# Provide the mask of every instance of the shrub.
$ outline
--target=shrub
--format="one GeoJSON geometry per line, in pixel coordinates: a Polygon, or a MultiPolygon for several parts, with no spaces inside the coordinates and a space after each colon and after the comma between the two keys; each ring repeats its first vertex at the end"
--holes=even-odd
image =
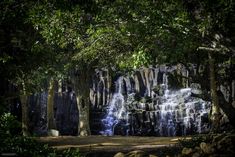
{"type": "Polygon", "coordinates": [[[53,157],[57,156],[68,157],[72,157],[74,156],[79,157],[79,150],[77,149],[67,149],[63,151],[58,151],[55,149],[48,147],[48,145],[42,144],[36,141],[34,138],[26,137],[21,136],[21,123],[17,121],[15,117],[9,113],[5,113],[1,115],[0,120],[0,155],[2,155],[2,153],[13,153],[17,155],[17,156],[32,157],[53,157]]]}
{"type": "Polygon", "coordinates": [[[50,148],[46,145],[41,144],[39,143],[34,139],[26,137],[18,136],[19,137],[7,138],[5,139],[3,143],[4,143],[4,147],[1,147],[0,150],[1,153],[15,153],[19,156],[32,157],[36,157],[47,156],[52,157],[56,156],[55,150],[51,148],[50,148]]]}
{"type": "Polygon", "coordinates": [[[183,147],[191,148],[195,148],[195,147],[200,145],[200,143],[205,142],[207,143],[208,142],[212,141],[212,136],[208,134],[209,135],[196,135],[191,137],[193,138],[189,139],[185,138],[179,140],[180,145],[183,147]]]}
{"type": "Polygon", "coordinates": [[[21,126],[20,122],[17,121],[15,116],[14,116],[9,113],[3,113],[0,118],[0,138],[2,139],[7,137],[11,137],[20,135],[21,126]]]}
{"type": "Polygon", "coordinates": [[[67,149],[63,151],[62,151],[61,155],[64,157],[79,157],[80,155],[79,149],[77,148],[71,148],[67,149]]]}

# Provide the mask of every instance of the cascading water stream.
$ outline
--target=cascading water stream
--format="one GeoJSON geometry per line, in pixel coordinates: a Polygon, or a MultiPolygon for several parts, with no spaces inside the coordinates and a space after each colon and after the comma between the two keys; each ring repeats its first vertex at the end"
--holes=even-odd
{"type": "Polygon", "coordinates": [[[190,130],[191,129],[196,129],[195,131],[199,133],[201,133],[202,129],[201,128],[202,121],[201,116],[209,111],[205,109],[205,103],[203,100],[196,98],[191,97],[191,88],[184,88],[179,90],[173,91],[167,89],[163,97],[162,103],[158,106],[160,106],[159,114],[161,115],[159,129],[160,127],[160,135],[163,136],[174,136],[176,135],[176,131],[178,131],[182,132],[182,135],[186,135],[190,130]],[[178,128],[178,130],[175,129],[178,128]]]}
{"type": "Polygon", "coordinates": [[[102,120],[103,125],[104,123],[105,130],[100,132],[102,135],[106,135],[110,136],[114,135],[114,131],[115,127],[118,123],[120,119],[124,119],[126,118],[125,115],[126,110],[125,105],[124,97],[122,94],[123,77],[119,77],[117,81],[115,82],[116,88],[116,90],[108,106],[108,111],[107,116],[103,119],[102,120]]]}

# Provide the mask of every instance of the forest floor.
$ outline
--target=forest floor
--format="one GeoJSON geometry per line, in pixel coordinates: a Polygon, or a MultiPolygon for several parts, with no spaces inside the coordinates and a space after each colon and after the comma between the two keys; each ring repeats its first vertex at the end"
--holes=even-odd
{"type": "Polygon", "coordinates": [[[61,136],[57,137],[41,137],[37,139],[42,143],[47,144],[51,147],[59,149],[75,148],[79,148],[80,153],[106,153],[125,152],[129,152],[133,150],[142,150],[148,152],[156,151],[158,149],[162,149],[164,148],[173,146],[179,142],[179,138],[180,139],[184,137],[150,137],[128,136],[89,136],[85,137],[69,136],[61,136]]]}

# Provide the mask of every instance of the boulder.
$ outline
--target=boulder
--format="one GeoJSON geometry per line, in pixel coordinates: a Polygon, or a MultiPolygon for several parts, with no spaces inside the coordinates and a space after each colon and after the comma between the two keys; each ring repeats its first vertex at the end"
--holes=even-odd
{"type": "Polygon", "coordinates": [[[55,136],[55,137],[59,136],[59,131],[54,129],[50,129],[49,131],[48,129],[48,136],[55,136]]]}
{"type": "Polygon", "coordinates": [[[126,154],[126,157],[149,157],[149,155],[145,153],[146,152],[139,150],[135,150],[137,151],[132,151],[126,154]]]}
{"type": "Polygon", "coordinates": [[[118,153],[113,156],[116,157],[126,157],[124,156],[126,155],[121,152],[118,153]]]}
{"type": "Polygon", "coordinates": [[[215,152],[215,150],[212,145],[204,142],[203,141],[200,145],[201,150],[206,154],[211,154],[215,152]]]}
{"type": "Polygon", "coordinates": [[[198,83],[191,83],[190,88],[192,89],[191,92],[196,95],[201,95],[202,94],[201,85],[198,83]]]}
{"type": "Polygon", "coordinates": [[[184,155],[188,155],[192,154],[193,150],[192,148],[188,148],[184,147],[182,151],[183,156],[184,155]]]}

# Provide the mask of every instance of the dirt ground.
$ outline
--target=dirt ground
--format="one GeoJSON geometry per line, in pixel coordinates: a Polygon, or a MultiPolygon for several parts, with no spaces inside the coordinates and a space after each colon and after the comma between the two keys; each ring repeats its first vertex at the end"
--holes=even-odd
{"type": "Polygon", "coordinates": [[[128,152],[134,150],[141,150],[149,152],[160,148],[172,146],[175,144],[177,144],[180,138],[178,137],[150,137],[128,136],[89,136],[85,137],[67,136],[61,136],[57,137],[41,137],[37,139],[39,141],[52,147],[59,149],[74,148],[78,148],[81,153],[89,152],[96,153],[102,152],[103,153],[128,152]]]}

